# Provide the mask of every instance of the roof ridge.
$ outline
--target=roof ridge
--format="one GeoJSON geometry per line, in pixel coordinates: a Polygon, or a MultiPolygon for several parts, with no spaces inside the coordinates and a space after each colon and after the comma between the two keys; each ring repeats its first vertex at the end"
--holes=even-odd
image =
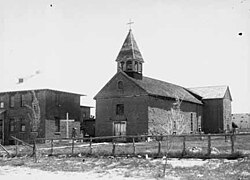
{"type": "Polygon", "coordinates": [[[192,87],[188,87],[188,89],[199,88],[209,88],[212,87],[210,88],[215,87],[229,87],[229,85],[214,85],[216,86],[209,85],[211,86],[206,86],[192,87]]]}

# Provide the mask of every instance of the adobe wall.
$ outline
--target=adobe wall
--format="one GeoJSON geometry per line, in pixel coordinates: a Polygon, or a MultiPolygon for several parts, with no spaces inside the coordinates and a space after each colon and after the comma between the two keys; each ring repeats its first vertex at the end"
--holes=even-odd
{"type": "Polygon", "coordinates": [[[238,127],[241,131],[250,131],[250,114],[248,113],[235,113],[237,114],[232,114],[232,122],[234,122],[238,127]]]}
{"type": "Polygon", "coordinates": [[[147,132],[148,127],[147,118],[148,120],[147,105],[146,96],[139,96],[137,97],[123,97],[117,98],[101,99],[97,99],[96,104],[96,115],[95,134],[97,137],[100,136],[112,136],[114,135],[113,126],[113,122],[118,121],[126,121],[127,130],[126,134],[129,135],[133,135],[146,134],[147,132]],[[116,115],[116,105],[119,104],[124,104],[124,115],[116,115]]]}
{"type": "MultiPolygon", "coordinates": [[[[160,123],[165,122],[167,123],[172,116],[171,115],[171,108],[172,108],[175,101],[174,99],[166,99],[149,96],[148,118],[149,124],[149,132],[156,128],[154,124],[162,124],[160,123]]],[[[186,129],[182,132],[185,133],[190,133],[191,131],[191,119],[192,117],[193,127],[193,133],[198,132],[198,124],[201,124],[202,127],[202,105],[200,105],[183,101],[181,104],[180,108],[181,110],[180,114],[184,119],[184,120],[181,126],[179,123],[179,127],[186,129]]],[[[177,124],[177,129],[178,127],[178,122],[177,124]]]]}
{"type": "MultiPolygon", "coordinates": [[[[65,121],[60,121],[60,132],[56,132],[56,128],[55,121],[53,120],[47,120],[45,121],[46,131],[45,138],[48,139],[56,138],[54,139],[62,138],[66,138],[67,136],[67,126],[65,121]]],[[[70,122],[68,123],[69,127],[69,138],[73,137],[72,136],[72,128],[76,128],[76,137],[82,137],[82,135],[80,131],[80,122],[78,121],[73,121],[75,122],[70,122]]]]}
{"type": "MultiPolygon", "coordinates": [[[[4,102],[5,116],[4,123],[5,139],[5,143],[8,144],[10,139],[13,143],[13,140],[11,140],[10,136],[14,136],[18,138],[23,140],[28,141],[33,138],[31,134],[30,135],[31,130],[30,119],[29,114],[32,115],[32,111],[28,108],[25,106],[21,106],[21,98],[20,100],[21,95],[23,95],[23,99],[24,105],[27,105],[32,106],[32,102],[33,96],[32,91],[20,91],[18,92],[14,92],[2,93],[0,94],[2,102],[3,100],[4,102]],[[14,119],[14,130],[12,133],[10,130],[10,119],[14,119]],[[14,107],[10,107],[10,96],[14,96],[14,107]],[[22,119],[22,121],[25,125],[25,131],[21,132],[21,119],[22,119]]],[[[45,91],[37,90],[35,92],[37,98],[39,102],[40,110],[40,122],[38,130],[38,137],[43,138],[45,133],[44,131],[45,123],[45,104],[46,106],[45,97],[45,91]]]]}

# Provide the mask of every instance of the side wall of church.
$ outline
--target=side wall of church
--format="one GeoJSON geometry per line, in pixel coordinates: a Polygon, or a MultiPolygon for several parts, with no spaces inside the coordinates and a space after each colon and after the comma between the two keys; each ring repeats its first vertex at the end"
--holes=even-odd
{"type": "MultiPolygon", "coordinates": [[[[174,119],[178,121],[178,117],[171,114],[171,108],[173,108],[173,103],[176,101],[173,99],[164,99],[156,97],[149,96],[148,116],[149,130],[149,135],[153,129],[154,133],[158,129],[154,126],[158,126],[160,124],[171,124],[170,119],[174,119]]],[[[179,132],[186,133],[194,133],[198,132],[198,128],[202,126],[202,105],[186,102],[182,102],[180,108],[180,115],[183,119],[183,121],[178,123],[177,121],[177,123],[175,128],[179,128],[179,132]]],[[[173,128],[173,124],[169,127],[165,126],[164,129],[168,128],[169,129],[173,128]]],[[[167,130],[166,132],[172,132],[176,130],[170,131],[167,130]]],[[[175,120],[172,120],[172,124],[173,122],[175,120]]],[[[163,130],[158,130],[161,131],[163,130]]]]}

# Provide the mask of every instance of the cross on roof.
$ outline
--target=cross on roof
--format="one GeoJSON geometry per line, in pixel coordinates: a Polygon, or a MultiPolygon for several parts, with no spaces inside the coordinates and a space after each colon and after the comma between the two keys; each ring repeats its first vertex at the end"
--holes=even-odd
{"type": "Polygon", "coordinates": [[[131,25],[135,23],[131,21],[131,18],[127,24],[128,26],[129,24],[129,30],[131,30],[131,25]]]}

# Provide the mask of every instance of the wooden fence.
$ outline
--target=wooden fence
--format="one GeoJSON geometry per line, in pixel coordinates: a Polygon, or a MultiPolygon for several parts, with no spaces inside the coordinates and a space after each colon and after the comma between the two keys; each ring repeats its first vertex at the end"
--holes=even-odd
{"type": "MultiPolygon", "coordinates": [[[[179,151],[184,157],[187,153],[187,149],[191,147],[198,146],[205,150],[206,156],[210,156],[214,146],[215,147],[218,146],[218,149],[223,149],[230,154],[235,153],[235,141],[239,144],[250,142],[250,133],[240,134],[204,134],[176,135],[154,136],[145,135],[135,136],[111,136],[101,137],[79,138],[50,139],[38,138],[34,141],[33,146],[27,143],[14,137],[12,137],[16,142],[16,156],[18,153],[18,144],[22,144],[29,147],[33,149],[33,156],[38,151],[48,155],[64,154],[79,154],[79,153],[96,155],[94,154],[106,154],[115,156],[121,154],[133,154],[131,155],[150,153],[159,155],[165,153],[169,153],[172,151],[179,151]],[[169,148],[171,138],[173,147],[169,148]],[[221,145],[225,140],[225,147],[221,145]],[[46,142],[42,144],[37,142],[46,142]],[[244,136],[244,139],[240,138],[244,136]]],[[[250,143],[245,146],[241,146],[242,149],[246,148],[250,149],[250,143]]]]}

